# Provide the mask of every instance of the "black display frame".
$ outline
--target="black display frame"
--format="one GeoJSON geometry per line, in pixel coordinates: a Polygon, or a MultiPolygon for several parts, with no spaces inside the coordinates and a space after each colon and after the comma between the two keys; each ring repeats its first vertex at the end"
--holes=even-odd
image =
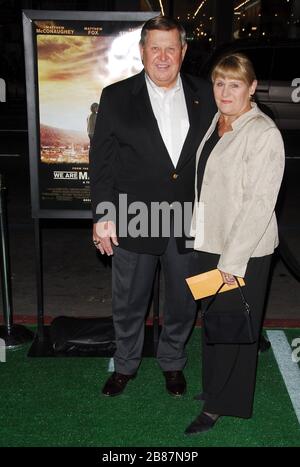
{"type": "MultiPolygon", "coordinates": [[[[102,23],[106,21],[131,22],[134,26],[137,22],[142,24],[149,19],[159,15],[159,12],[118,12],[84,11],[22,10],[25,63],[28,129],[29,159],[30,174],[31,210],[34,223],[36,277],[37,291],[37,332],[33,343],[28,353],[28,357],[45,357],[54,356],[51,341],[49,337],[49,326],[44,326],[44,294],[43,271],[43,252],[42,229],[45,218],[51,221],[67,219],[83,219],[92,220],[92,210],[64,209],[42,209],[40,205],[39,174],[40,150],[39,142],[40,138],[39,105],[37,63],[37,49],[33,24],[34,20],[47,21],[55,20],[60,21],[90,21],[94,24],[97,22],[102,23]]],[[[159,269],[155,281],[153,292],[153,326],[146,326],[145,344],[143,351],[144,356],[154,356],[156,352],[160,330],[159,321],[159,269]]],[[[110,351],[101,353],[96,352],[95,356],[111,357],[110,351]]],[[[63,354],[59,356],[68,356],[63,354]]],[[[92,356],[89,352],[88,356],[92,356]]]]}
{"type": "Polygon", "coordinates": [[[23,31],[25,62],[27,107],[29,156],[31,197],[31,211],[33,219],[49,219],[53,218],[62,219],[92,219],[92,214],[91,210],[83,209],[45,209],[40,206],[40,184],[39,161],[40,154],[39,141],[40,130],[39,113],[38,78],[37,69],[37,56],[36,37],[34,29],[34,20],[49,21],[53,20],[60,21],[90,21],[94,24],[99,22],[100,27],[102,22],[132,22],[133,27],[137,23],[142,24],[149,19],[160,14],[156,12],[114,12],[92,11],[23,10],[23,31]]]}

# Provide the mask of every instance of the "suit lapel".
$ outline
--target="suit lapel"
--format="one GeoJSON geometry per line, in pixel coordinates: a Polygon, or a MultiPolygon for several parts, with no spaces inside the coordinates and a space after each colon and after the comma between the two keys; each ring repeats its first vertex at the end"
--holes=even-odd
{"type": "MultiPolygon", "coordinates": [[[[205,98],[199,90],[195,89],[192,82],[185,76],[181,75],[189,119],[190,127],[181,152],[176,168],[177,171],[184,166],[190,158],[195,156],[197,149],[204,134],[207,129],[207,118],[205,106],[205,98]]],[[[151,103],[146,84],[144,70],[136,76],[132,92],[134,100],[135,109],[148,132],[152,135],[152,141],[153,147],[151,151],[153,155],[157,155],[160,159],[160,163],[164,163],[168,170],[174,171],[174,166],[171,159],[162,137],[154,114],[152,108],[151,103]]]]}
{"type": "Polygon", "coordinates": [[[188,80],[188,79],[182,76],[182,80],[186,103],[189,119],[190,127],[181,152],[177,165],[176,169],[180,169],[189,159],[195,155],[197,147],[199,146],[201,139],[203,135],[205,118],[204,107],[204,101],[201,95],[194,89],[192,85],[188,80]]]}
{"type": "Polygon", "coordinates": [[[152,135],[152,141],[153,147],[152,151],[153,155],[159,155],[160,161],[165,163],[168,167],[168,169],[175,170],[173,165],[167,149],[165,145],[158,126],[157,121],[153,112],[151,103],[146,84],[144,72],[142,71],[137,77],[133,91],[135,105],[140,118],[148,132],[152,135]]]}

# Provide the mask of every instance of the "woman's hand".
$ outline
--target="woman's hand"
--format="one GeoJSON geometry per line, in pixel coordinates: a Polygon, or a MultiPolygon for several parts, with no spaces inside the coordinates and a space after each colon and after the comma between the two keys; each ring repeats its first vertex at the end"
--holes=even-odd
{"type": "Polygon", "coordinates": [[[234,285],[236,281],[234,276],[228,273],[224,272],[220,270],[219,270],[222,276],[223,282],[227,284],[228,285],[234,285]]]}

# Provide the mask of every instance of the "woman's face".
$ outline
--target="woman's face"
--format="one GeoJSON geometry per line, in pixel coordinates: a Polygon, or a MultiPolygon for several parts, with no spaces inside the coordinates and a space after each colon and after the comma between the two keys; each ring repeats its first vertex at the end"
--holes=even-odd
{"type": "Polygon", "coordinates": [[[227,116],[237,116],[241,114],[245,111],[249,110],[250,106],[250,97],[255,91],[257,85],[257,81],[254,81],[250,86],[245,82],[239,79],[217,76],[213,84],[214,95],[217,106],[221,113],[227,116]]]}

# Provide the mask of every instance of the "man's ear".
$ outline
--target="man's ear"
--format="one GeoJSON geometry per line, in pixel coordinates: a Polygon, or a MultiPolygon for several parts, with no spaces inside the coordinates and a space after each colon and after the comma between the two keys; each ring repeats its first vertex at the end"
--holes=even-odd
{"type": "Polygon", "coordinates": [[[184,58],[187,50],[187,43],[185,43],[185,44],[182,48],[182,62],[184,58]]]}
{"type": "Polygon", "coordinates": [[[139,47],[141,59],[141,60],[143,64],[143,55],[144,49],[141,43],[139,43],[139,47]]]}

